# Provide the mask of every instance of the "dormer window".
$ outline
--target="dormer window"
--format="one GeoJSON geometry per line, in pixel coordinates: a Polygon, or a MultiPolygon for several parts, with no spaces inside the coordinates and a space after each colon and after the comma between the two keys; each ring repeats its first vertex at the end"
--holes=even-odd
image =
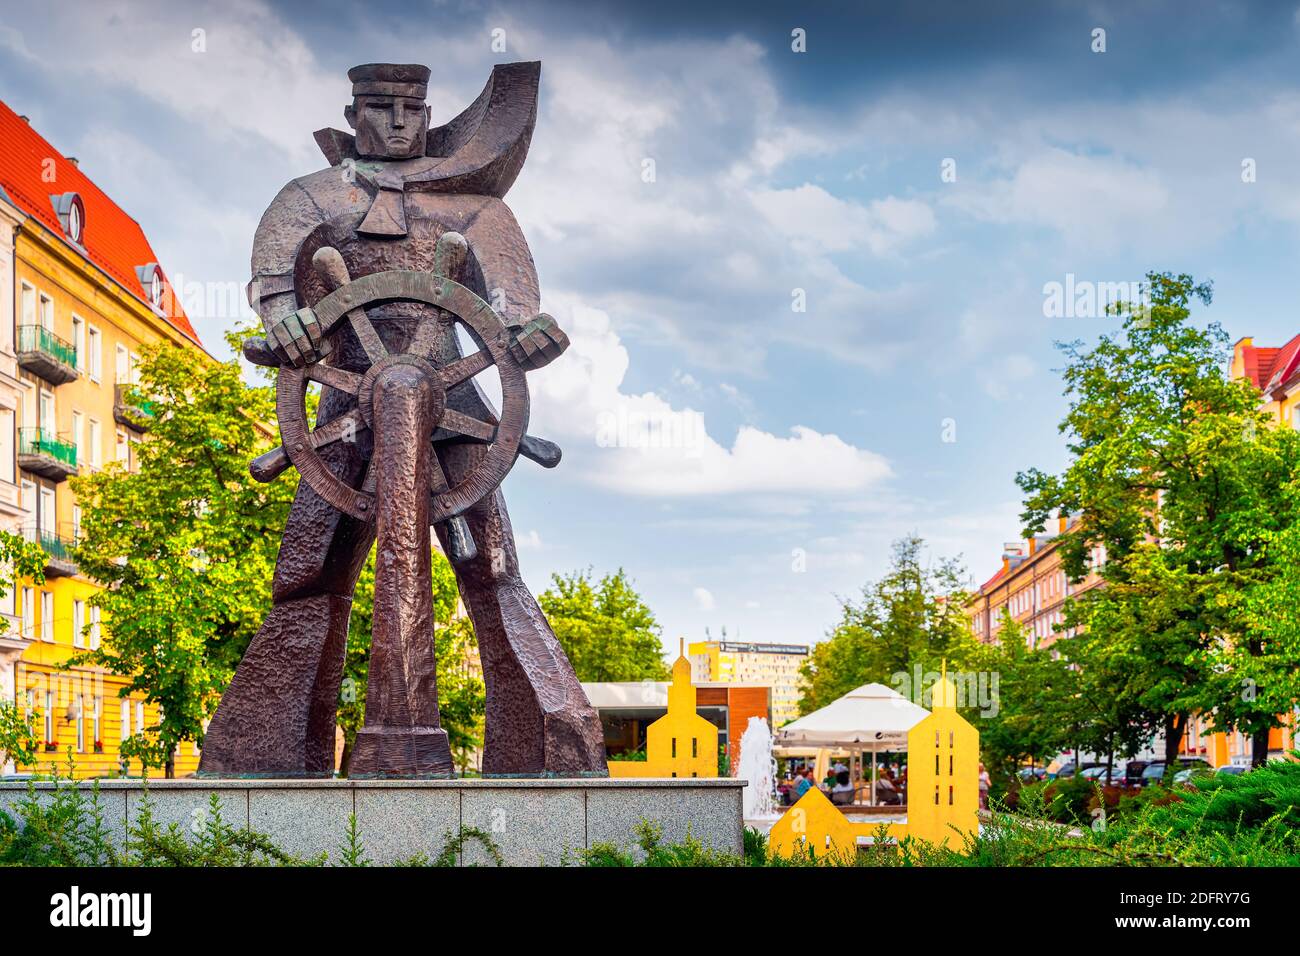
{"type": "Polygon", "coordinates": [[[77,193],[71,192],[50,196],[53,206],[66,238],[75,244],[82,245],[85,220],[85,210],[83,201],[77,193]]]}
{"type": "Polygon", "coordinates": [[[143,266],[137,266],[136,270],[146,297],[150,304],[158,309],[162,310],[165,287],[165,283],[162,277],[161,271],[157,263],[150,263],[143,266]]]}

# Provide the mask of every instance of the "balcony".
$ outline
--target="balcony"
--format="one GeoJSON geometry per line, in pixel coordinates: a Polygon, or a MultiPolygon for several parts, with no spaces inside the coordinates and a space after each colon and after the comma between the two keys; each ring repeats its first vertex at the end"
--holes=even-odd
{"type": "Polygon", "coordinates": [[[45,528],[27,527],[23,529],[23,536],[40,546],[47,556],[46,574],[47,578],[72,576],[78,573],[78,567],[72,554],[77,542],[74,536],[61,534],[45,528]]]}
{"type": "Polygon", "coordinates": [[[139,432],[148,431],[149,421],[153,416],[153,403],[147,401],[134,403],[131,401],[132,393],[138,387],[133,385],[120,385],[115,385],[114,402],[114,418],[120,424],[139,432]]]}
{"type": "Polygon", "coordinates": [[[61,482],[78,471],[76,447],[72,442],[46,429],[36,428],[19,428],[18,459],[19,467],[57,482],[61,482]]]}
{"type": "Polygon", "coordinates": [[[55,385],[71,382],[78,377],[76,348],[41,325],[20,325],[17,329],[17,362],[19,366],[55,385]]]}

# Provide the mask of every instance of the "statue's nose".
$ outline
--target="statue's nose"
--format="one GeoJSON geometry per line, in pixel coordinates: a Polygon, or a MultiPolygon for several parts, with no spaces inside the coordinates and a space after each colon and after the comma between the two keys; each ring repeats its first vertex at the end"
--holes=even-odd
{"type": "Polygon", "coordinates": [[[404,128],[404,121],[403,117],[404,113],[403,105],[399,102],[395,101],[392,106],[392,126],[395,128],[404,128]]]}

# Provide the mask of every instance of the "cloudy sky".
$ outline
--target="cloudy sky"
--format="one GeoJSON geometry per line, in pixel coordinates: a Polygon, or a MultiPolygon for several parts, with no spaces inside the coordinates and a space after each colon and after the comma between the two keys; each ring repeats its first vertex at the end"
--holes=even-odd
{"type": "MultiPolygon", "coordinates": [[[[725,629],[742,640],[816,642],[837,617],[837,595],[851,595],[886,566],[891,540],[916,531],[938,556],[960,554],[978,581],[998,567],[1001,542],[1018,537],[1016,470],[1063,465],[1058,340],[1096,336],[1115,320],[1045,309],[1049,284],[1134,283],[1148,270],[1186,271],[1216,283],[1211,316],[1237,336],[1277,345],[1300,330],[1293,292],[1300,207],[1300,16],[1294,3],[996,3],[824,4],[667,2],[619,4],[428,2],[24,2],[0,1],[0,94],[142,223],[168,273],[211,288],[247,280],[250,240],[260,214],[282,183],[323,166],[310,132],[342,123],[347,67],[369,60],[428,63],[434,123],[447,120],[477,95],[495,62],[541,59],[543,101],[529,159],[508,199],[533,247],[546,308],[567,328],[574,345],[558,363],[533,375],[533,432],[561,443],[567,455],[554,472],[521,461],[505,485],[528,582],[540,590],[553,570],[626,568],[661,619],[666,646],[725,629]]],[[[239,318],[191,304],[201,336],[222,355],[221,331],[239,318]]]]}

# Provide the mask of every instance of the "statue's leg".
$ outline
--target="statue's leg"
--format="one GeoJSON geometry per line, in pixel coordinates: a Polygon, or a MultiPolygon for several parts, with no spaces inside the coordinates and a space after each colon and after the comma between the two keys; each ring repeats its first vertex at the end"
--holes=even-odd
{"type": "MultiPolygon", "coordinates": [[[[476,556],[455,566],[458,585],[475,628],[486,684],[485,742],[482,771],[489,775],[607,775],[602,727],[559,643],[537,603],[520,577],[514,539],[503,497],[499,489],[464,514],[477,546],[476,556]]],[[[441,454],[450,480],[454,485],[483,451],[482,446],[465,444],[446,447],[441,454]]],[[[445,552],[449,548],[444,524],[436,527],[445,552]]]]}
{"type": "MultiPolygon", "coordinates": [[[[199,771],[200,775],[329,776],[334,772],[335,725],[353,588],[373,542],[373,528],[337,511],[301,482],[286,524],[273,583],[272,608],[244,656],[210,724],[203,745],[199,771]]],[[[364,456],[356,443],[340,442],[320,450],[323,459],[339,477],[355,486],[364,467],[364,456]]],[[[321,417],[338,411],[322,400],[321,417]]]]}

